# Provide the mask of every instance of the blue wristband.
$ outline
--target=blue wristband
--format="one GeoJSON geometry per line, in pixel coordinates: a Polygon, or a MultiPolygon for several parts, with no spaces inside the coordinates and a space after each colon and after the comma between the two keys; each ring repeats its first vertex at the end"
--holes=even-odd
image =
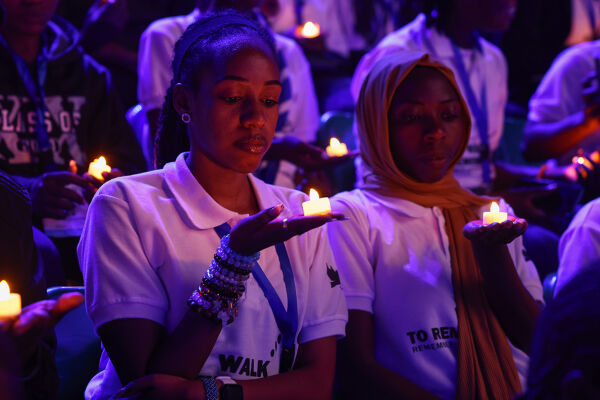
{"type": "Polygon", "coordinates": [[[217,386],[216,379],[213,377],[203,376],[199,377],[199,378],[203,384],[205,391],[206,396],[206,400],[218,400],[219,398],[218,388],[217,386]]]}

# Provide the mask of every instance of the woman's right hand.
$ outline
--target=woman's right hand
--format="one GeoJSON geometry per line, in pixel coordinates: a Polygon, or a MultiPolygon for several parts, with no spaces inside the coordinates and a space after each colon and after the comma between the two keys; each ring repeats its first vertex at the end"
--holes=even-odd
{"type": "Polygon", "coordinates": [[[318,227],[328,222],[335,220],[343,220],[345,217],[341,214],[334,213],[325,215],[311,216],[296,216],[284,219],[275,220],[280,214],[283,209],[283,204],[269,208],[242,220],[231,231],[229,245],[231,249],[241,254],[246,255],[252,254],[318,227]]]}

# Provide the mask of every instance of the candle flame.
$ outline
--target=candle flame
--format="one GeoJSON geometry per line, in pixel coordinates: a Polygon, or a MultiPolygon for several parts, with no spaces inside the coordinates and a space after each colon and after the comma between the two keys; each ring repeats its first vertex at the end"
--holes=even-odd
{"type": "Polygon", "coordinates": [[[316,190],[311,188],[309,192],[309,195],[310,201],[318,200],[319,199],[319,195],[317,191],[316,190]]]}
{"type": "Polygon", "coordinates": [[[301,35],[305,38],[315,38],[319,36],[320,34],[320,28],[319,24],[308,21],[302,27],[301,31],[301,35]]]}
{"type": "Polygon", "coordinates": [[[340,147],[341,145],[341,143],[337,138],[333,137],[330,140],[330,146],[333,148],[340,147]]]}
{"type": "Polygon", "coordinates": [[[105,157],[101,156],[100,157],[96,159],[93,161],[96,165],[101,166],[103,167],[107,165],[105,157]]]}
{"type": "Polygon", "coordinates": [[[585,159],[582,157],[578,157],[577,159],[577,163],[581,164],[582,166],[585,162],[585,159]]]}
{"type": "Polygon", "coordinates": [[[0,283],[0,300],[4,300],[8,299],[10,292],[8,284],[5,280],[2,280],[0,283]]]}
{"type": "Polygon", "coordinates": [[[496,202],[492,202],[490,209],[490,212],[494,212],[495,213],[499,212],[499,206],[496,202]]]}

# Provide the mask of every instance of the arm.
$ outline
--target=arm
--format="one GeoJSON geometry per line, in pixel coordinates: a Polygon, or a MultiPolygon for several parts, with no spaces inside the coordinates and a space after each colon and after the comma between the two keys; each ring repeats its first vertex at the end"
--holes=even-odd
{"type": "Polygon", "coordinates": [[[483,285],[491,307],[510,341],[518,347],[528,353],[533,335],[536,321],[541,309],[523,284],[516,270],[515,265],[506,245],[524,233],[527,225],[524,220],[512,217],[502,223],[483,226],[480,221],[473,221],[466,225],[464,231],[465,236],[471,240],[475,257],[483,277],[483,285]]]}
{"type": "Polygon", "coordinates": [[[554,122],[542,122],[528,121],[524,131],[524,139],[522,151],[525,158],[532,161],[543,161],[549,158],[556,158],[573,148],[590,134],[600,129],[600,122],[597,116],[586,115],[585,111],[580,111],[561,120],[554,122]]]}
{"type": "Polygon", "coordinates": [[[337,365],[338,369],[338,377],[342,391],[343,398],[348,399],[381,398],[426,399],[437,399],[438,397],[379,364],[375,358],[374,351],[373,315],[369,312],[358,310],[349,310],[349,322],[347,328],[347,337],[339,342],[338,346],[339,352],[337,365]]]}

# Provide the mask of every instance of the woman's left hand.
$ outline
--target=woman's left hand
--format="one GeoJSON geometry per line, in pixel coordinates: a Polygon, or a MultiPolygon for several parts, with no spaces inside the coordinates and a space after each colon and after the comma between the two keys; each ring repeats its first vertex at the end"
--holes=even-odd
{"type": "Polygon", "coordinates": [[[161,374],[154,374],[139,378],[131,382],[114,395],[114,399],[122,399],[167,400],[171,399],[176,400],[204,400],[206,396],[202,382],[197,380],[192,381],[176,376],[161,374]]]}
{"type": "Polygon", "coordinates": [[[527,228],[527,221],[523,219],[512,216],[508,216],[507,220],[501,223],[493,223],[488,225],[484,225],[482,220],[471,221],[464,226],[463,231],[464,236],[475,244],[484,245],[504,245],[509,243],[524,233],[527,228]]]}

